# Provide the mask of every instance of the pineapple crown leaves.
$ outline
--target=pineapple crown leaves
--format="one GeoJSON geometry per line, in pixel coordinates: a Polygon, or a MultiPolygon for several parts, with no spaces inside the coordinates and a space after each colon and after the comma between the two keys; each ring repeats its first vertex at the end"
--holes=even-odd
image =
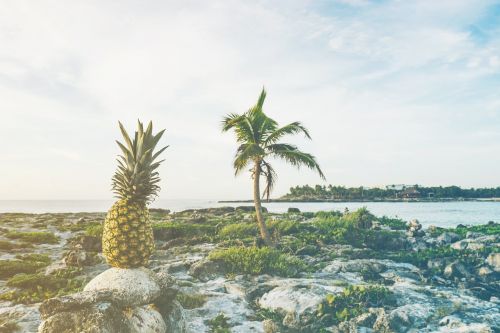
{"type": "Polygon", "coordinates": [[[159,174],[156,170],[164,160],[156,161],[159,156],[168,146],[163,147],[155,152],[155,148],[165,131],[163,130],[154,135],[152,123],[150,121],[145,131],[142,123],[138,120],[138,127],[132,140],[120,121],[119,126],[125,143],[116,141],[122,153],[117,159],[118,165],[117,169],[112,179],[112,190],[119,199],[129,200],[143,204],[153,201],[160,189],[158,185],[160,181],[159,174]]]}

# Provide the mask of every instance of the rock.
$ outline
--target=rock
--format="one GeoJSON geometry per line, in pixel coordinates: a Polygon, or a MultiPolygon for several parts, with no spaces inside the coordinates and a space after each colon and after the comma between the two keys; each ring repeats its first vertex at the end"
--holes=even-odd
{"type": "Polygon", "coordinates": [[[126,322],[129,332],[146,333],[167,333],[167,327],[160,313],[152,306],[146,305],[147,306],[137,307],[133,309],[128,312],[126,310],[125,314],[128,319],[126,322]]]}
{"type": "Polygon", "coordinates": [[[481,233],[469,231],[466,234],[466,238],[470,239],[471,238],[475,238],[483,236],[483,234],[481,233]]]}
{"type": "Polygon", "coordinates": [[[71,241],[73,242],[80,245],[85,251],[98,252],[102,251],[102,242],[100,238],[98,237],[91,236],[87,235],[81,235],[71,241]]]}
{"type": "Polygon", "coordinates": [[[467,249],[469,243],[465,240],[461,240],[461,241],[456,242],[452,244],[451,243],[451,248],[458,250],[463,250],[467,249]]]}
{"type": "Polygon", "coordinates": [[[458,261],[455,261],[445,267],[444,271],[444,275],[449,278],[466,278],[471,276],[471,274],[463,264],[458,261]]]}
{"type": "Polygon", "coordinates": [[[57,297],[46,300],[40,305],[39,309],[42,319],[46,319],[49,317],[61,312],[74,312],[91,307],[95,304],[102,302],[112,303],[113,299],[113,293],[109,290],[99,290],[97,291],[85,291],[69,295],[57,297]]]}
{"type": "Polygon", "coordinates": [[[81,245],[78,245],[71,250],[64,256],[63,261],[67,266],[80,267],[91,265],[93,264],[93,257],[90,255],[84,250],[83,249],[81,245]]]}
{"type": "Polygon", "coordinates": [[[492,273],[493,275],[493,270],[492,270],[487,266],[483,266],[479,268],[477,272],[480,277],[485,278],[489,277],[492,273]]]}
{"type": "Polygon", "coordinates": [[[426,326],[428,319],[431,315],[428,306],[421,304],[407,304],[390,311],[387,317],[388,322],[391,329],[396,332],[407,332],[413,329],[421,328],[426,326]]]}
{"type": "Polygon", "coordinates": [[[381,273],[387,270],[387,266],[384,264],[375,260],[369,259],[358,259],[352,260],[343,263],[341,267],[341,271],[346,272],[356,272],[360,273],[364,272],[373,273],[381,273]]]}
{"type": "Polygon", "coordinates": [[[279,328],[277,324],[273,321],[269,319],[267,319],[263,321],[263,325],[264,333],[279,333],[279,328]]]}
{"type": "Polygon", "coordinates": [[[50,317],[41,324],[38,330],[39,333],[53,333],[57,332],[74,333],[114,333],[129,332],[126,323],[126,318],[121,310],[110,303],[100,303],[97,305],[76,311],[60,312],[50,317]]]}
{"type": "Polygon", "coordinates": [[[487,257],[486,261],[493,269],[494,271],[499,272],[500,272],[500,253],[492,253],[487,257]]]}
{"type": "Polygon", "coordinates": [[[285,315],[283,325],[295,329],[301,329],[306,325],[315,319],[315,313],[320,303],[330,291],[318,285],[307,285],[297,284],[295,285],[286,285],[277,287],[266,293],[258,300],[258,305],[262,308],[278,312],[285,315]]]}
{"type": "Polygon", "coordinates": [[[190,267],[189,272],[190,275],[204,282],[215,278],[224,274],[225,270],[223,264],[220,262],[207,259],[203,259],[195,263],[190,267]]]}
{"type": "Polygon", "coordinates": [[[445,232],[443,233],[437,237],[437,242],[441,245],[445,245],[458,241],[460,238],[460,236],[455,233],[451,232],[445,232]]]}
{"type": "Polygon", "coordinates": [[[425,235],[425,233],[422,229],[422,225],[420,223],[417,219],[412,219],[408,224],[408,230],[407,232],[408,236],[413,237],[420,237],[425,235]]]}
{"type": "Polygon", "coordinates": [[[288,209],[288,213],[299,213],[301,212],[299,208],[289,207],[288,209]]]}
{"type": "Polygon", "coordinates": [[[36,332],[40,323],[40,316],[37,305],[29,305],[19,304],[11,306],[5,306],[4,302],[0,307],[0,332],[12,333],[16,332],[36,332]],[[13,324],[17,325],[18,329],[14,331],[9,329],[9,324],[13,324]]]}
{"type": "Polygon", "coordinates": [[[390,328],[390,324],[385,311],[383,308],[370,308],[369,311],[370,312],[374,313],[377,317],[377,318],[373,326],[373,328],[376,332],[383,333],[393,333],[392,329],[390,328]]]}
{"type": "Polygon", "coordinates": [[[457,328],[461,326],[463,326],[463,324],[461,320],[455,316],[446,316],[439,321],[439,326],[445,326],[449,328],[457,328]]]}
{"type": "MultiPolygon", "coordinates": [[[[255,207],[253,206],[239,206],[234,209],[237,211],[243,212],[247,212],[254,213],[255,211],[255,207]]],[[[263,213],[267,213],[268,211],[266,207],[262,207],[262,211],[263,213]]]]}
{"type": "Polygon", "coordinates": [[[434,259],[429,259],[427,263],[427,268],[430,269],[437,269],[441,270],[446,264],[446,259],[440,258],[432,258],[434,259]]]}
{"type": "Polygon", "coordinates": [[[98,275],[85,286],[84,291],[112,290],[114,299],[119,301],[122,306],[135,306],[153,303],[162,293],[157,276],[150,270],[143,268],[129,269],[111,268],[98,275]]]}
{"type": "Polygon", "coordinates": [[[168,333],[186,333],[186,320],[184,310],[178,301],[174,300],[171,304],[169,314],[163,314],[163,318],[165,319],[166,331],[168,333]]]}
{"type": "Polygon", "coordinates": [[[372,328],[375,323],[377,316],[375,313],[371,312],[361,314],[352,320],[356,325],[358,327],[363,327],[372,328]]]}
{"type": "Polygon", "coordinates": [[[469,242],[467,248],[468,250],[477,251],[482,250],[485,246],[485,244],[476,242],[469,242]]]}

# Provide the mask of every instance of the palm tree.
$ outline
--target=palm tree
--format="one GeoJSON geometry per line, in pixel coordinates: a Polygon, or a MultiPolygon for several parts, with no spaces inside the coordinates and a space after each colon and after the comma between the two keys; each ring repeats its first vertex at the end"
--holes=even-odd
{"type": "Polygon", "coordinates": [[[277,122],[266,115],[263,111],[263,106],[266,96],[266,92],[263,88],[256,105],[243,114],[229,114],[222,120],[222,131],[226,132],[233,129],[236,135],[236,140],[239,145],[236,152],[234,163],[235,175],[240,174],[248,165],[252,163],[251,171],[254,189],[253,195],[257,220],[261,236],[266,245],[273,245],[263,217],[260,192],[260,177],[263,176],[265,180],[265,188],[262,195],[268,199],[276,181],[277,176],[275,171],[269,162],[269,158],[276,158],[281,159],[298,168],[305,166],[318,172],[321,178],[325,178],[314,156],[299,150],[295,145],[279,142],[282,137],[292,134],[303,133],[307,139],[311,139],[307,129],[299,122],[294,122],[279,128],[277,122]]]}

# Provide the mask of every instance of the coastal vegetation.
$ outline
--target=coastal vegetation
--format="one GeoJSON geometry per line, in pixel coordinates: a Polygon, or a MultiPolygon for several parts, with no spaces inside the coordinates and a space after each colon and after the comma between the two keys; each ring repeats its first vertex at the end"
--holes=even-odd
{"type": "Polygon", "coordinates": [[[263,88],[257,103],[244,114],[229,114],[223,119],[222,126],[223,133],[234,129],[238,146],[233,164],[237,176],[250,164],[252,165],[251,172],[253,183],[253,197],[260,234],[264,242],[269,246],[273,246],[270,235],[263,216],[261,202],[260,177],[264,178],[265,186],[262,197],[269,199],[276,181],[277,175],[269,160],[271,158],[277,158],[299,168],[304,166],[317,171],[321,178],[325,178],[314,156],[299,150],[295,145],[280,142],[284,136],[302,133],[306,138],[311,139],[307,129],[299,122],[293,122],[280,128],[277,122],[264,113],[263,106],[266,96],[266,92],[263,88]]]}
{"type": "MultiPolygon", "coordinates": [[[[255,207],[241,206],[188,210],[181,212],[151,211],[151,220],[157,250],[153,254],[150,267],[172,279],[166,292],[181,305],[189,319],[205,327],[205,331],[239,332],[238,323],[246,322],[273,327],[280,331],[327,332],[333,327],[355,325],[372,328],[376,324],[403,333],[402,325],[419,329],[440,327],[447,316],[463,318],[462,328],[473,322],[495,328],[495,311],[490,300],[500,294],[498,287],[500,224],[493,222],[475,226],[461,225],[454,228],[431,227],[425,230],[416,227],[419,222],[376,216],[365,208],[352,211],[301,212],[295,209],[281,214],[262,211],[274,246],[262,245],[259,227],[255,224],[255,207]],[[287,305],[300,311],[290,314],[287,305]],[[411,312],[406,309],[425,309],[411,312]]],[[[3,238],[9,231],[26,232],[53,232],[59,240],[58,246],[24,247],[0,250],[5,259],[0,260],[0,278],[5,289],[0,293],[0,301],[27,311],[41,301],[51,298],[71,300],[71,294],[80,291],[90,277],[107,268],[98,252],[105,213],[69,214],[20,215],[6,219],[0,214],[3,240],[15,246],[26,240],[3,238]],[[70,224],[74,226],[71,237],[66,239],[70,224]]],[[[4,323],[18,323],[9,316],[4,323]]]]}
{"type": "Polygon", "coordinates": [[[417,185],[409,185],[387,186],[386,188],[350,187],[327,185],[317,185],[313,186],[306,185],[291,187],[289,192],[278,200],[291,201],[365,201],[414,199],[427,200],[466,199],[477,199],[500,198],[500,187],[494,188],[474,188],[466,189],[455,186],[440,186],[428,187],[417,185]]]}

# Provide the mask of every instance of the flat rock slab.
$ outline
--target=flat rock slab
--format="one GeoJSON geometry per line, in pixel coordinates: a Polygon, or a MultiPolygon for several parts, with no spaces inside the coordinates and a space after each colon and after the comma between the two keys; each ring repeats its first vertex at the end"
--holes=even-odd
{"type": "Polygon", "coordinates": [[[118,301],[123,306],[138,306],[153,303],[162,293],[159,280],[155,273],[145,268],[130,269],[112,268],[101,273],[89,282],[84,289],[84,291],[89,291],[110,290],[113,295],[113,299],[118,301]]]}

